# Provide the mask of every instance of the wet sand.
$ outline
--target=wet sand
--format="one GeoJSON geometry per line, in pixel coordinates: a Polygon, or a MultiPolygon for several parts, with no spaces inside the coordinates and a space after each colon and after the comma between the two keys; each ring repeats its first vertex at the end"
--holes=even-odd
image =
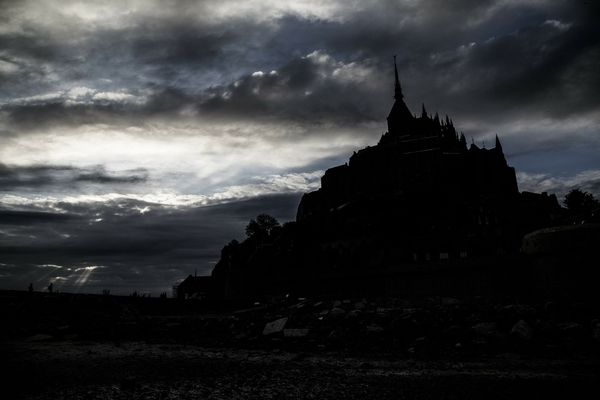
{"type": "Polygon", "coordinates": [[[2,347],[5,364],[11,366],[5,375],[8,398],[39,399],[269,399],[290,398],[323,399],[373,399],[554,398],[572,398],[598,392],[600,364],[596,361],[583,358],[555,360],[528,359],[516,354],[507,354],[470,361],[397,359],[382,354],[374,356],[353,356],[337,352],[290,352],[277,349],[267,350],[249,350],[130,342],[117,345],[106,343],[57,341],[4,343],[2,347]]]}

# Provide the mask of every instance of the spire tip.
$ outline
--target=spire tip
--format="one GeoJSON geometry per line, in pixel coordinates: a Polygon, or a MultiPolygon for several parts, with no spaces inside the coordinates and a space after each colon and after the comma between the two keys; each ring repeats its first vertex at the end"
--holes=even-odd
{"type": "Polygon", "coordinates": [[[396,55],[393,55],[394,63],[395,83],[395,90],[394,99],[399,100],[403,98],[403,96],[399,78],[398,75],[396,60],[396,55]]]}

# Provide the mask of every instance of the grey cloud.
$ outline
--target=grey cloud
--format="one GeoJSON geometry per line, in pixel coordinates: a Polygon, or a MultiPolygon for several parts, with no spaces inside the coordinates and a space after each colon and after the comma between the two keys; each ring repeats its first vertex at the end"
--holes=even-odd
{"type": "Polygon", "coordinates": [[[145,182],[147,179],[147,175],[144,170],[142,173],[122,175],[108,175],[105,171],[99,170],[95,171],[87,173],[87,172],[82,173],[75,177],[75,181],[80,182],[86,182],[106,184],[130,183],[134,183],[145,182]]]}
{"type": "MultiPolygon", "coordinates": [[[[24,128],[55,124],[70,125],[109,121],[113,124],[120,120],[124,122],[149,116],[156,117],[160,115],[166,118],[177,118],[182,109],[191,107],[199,110],[203,116],[211,116],[233,118],[271,118],[302,121],[333,121],[344,124],[358,122],[367,122],[381,119],[385,112],[377,101],[373,101],[373,85],[381,85],[382,81],[374,77],[365,76],[355,79],[351,75],[363,69],[368,73],[376,71],[374,63],[369,60],[344,64],[337,61],[324,52],[316,52],[293,59],[273,73],[266,71],[258,75],[254,73],[244,75],[229,84],[213,86],[202,92],[193,94],[174,86],[156,87],[154,92],[143,98],[143,102],[97,101],[96,96],[72,99],[66,91],[48,100],[42,96],[1,107],[7,113],[12,124],[24,128]]],[[[135,100],[135,93],[126,95],[135,100]]]]}
{"type": "Polygon", "coordinates": [[[229,85],[214,87],[208,90],[209,99],[201,103],[201,110],[236,117],[273,117],[287,120],[314,121],[332,121],[344,125],[349,123],[374,121],[383,115],[382,110],[374,106],[372,99],[373,94],[371,85],[381,83],[375,76],[357,76],[364,70],[370,75],[374,66],[369,60],[361,63],[340,63],[324,52],[316,51],[307,56],[295,58],[275,71],[259,71],[244,76],[229,85]]]}
{"type": "Polygon", "coordinates": [[[595,197],[600,199],[600,170],[587,170],[574,175],[562,175],[557,176],[543,173],[532,173],[518,172],[519,185],[522,190],[538,192],[544,191],[556,194],[558,198],[562,200],[569,191],[574,189],[578,189],[592,193],[595,197]]]}
{"type": "MultiPolygon", "coordinates": [[[[503,143],[522,171],[552,171],[520,175],[521,189],[563,192],[576,185],[598,194],[598,176],[575,174],[583,169],[597,171],[599,93],[600,37],[598,2],[546,1],[509,2],[472,0],[401,2],[391,1],[340,3],[331,16],[306,18],[302,13],[278,13],[262,18],[255,14],[233,18],[211,18],[208,2],[202,19],[189,15],[196,2],[179,2],[170,10],[145,7],[142,14],[127,13],[124,22],[101,21],[89,24],[75,17],[61,24],[26,19],[18,29],[0,34],[0,136],[25,135],[58,126],[107,123],[116,129],[160,121],[163,127],[176,120],[199,125],[215,118],[231,127],[274,120],[281,126],[300,126],[315,135],[365,128],[365,134],[372,134],[371,122],[383,125],[392,100],[392,54],[398,54],[399,68],[407,103],[415,113],[425,101],[429,111],[451,114],[458,128],[470,126],[464,133],[482,137],[492,129],[513,127],[514,136],[503,143]],[[564,155],[567,148],[586,147],[585,166],[579,153],[564,155]],[[69,90],[88,87],[91,92],[72,99],[69,90]],[[561,177],[559,171],[571,168],[575,175],[561,177]]],[[[292,219],[299,195],[285,195],[193,209],[171,209],[137,201],[109,203],[58,204],[60,215],[43,208],[6,209],[0,217],[2,271],[3,287],[25,288],[30,280],[48,283],[48,271],[60,271],[65,279],[80,274],[65,268],[102,265],[93,272],[89,288],[161,286],[198,268],[207,273],[222,247],[229,239],[240,236],[247,220],[264,211],[283,219],[292,219]],[[38,267],[50,263],[62,265],[63,269],[38,267]]],[[[98,185],[109,189],[142,183],[149,177],[145,170],[116,173],[96,167],[81,170],[71,167],[0,167],[0,191],[61,191],[65,186],[98,185]]],[[[326,168],[346,160],[346,155],[320,159],[294,172],[326,168]]],[[[0,21],[11,23],[9,10],[22,2],[0,4],[0,21]]],[[[276,141],[278,133],[262,139],[276,141]]]]}
{"type": "Polygon", "coordinates": [[[49,186],[66,186],[80,184],[132,184],[145,182],[148,178],[148,174],[146,170],[140,169],[118,172],[108,172],[101,166],[94,166],[86,168],[78,168],[70,166],[48,165],[10,166],[0,164],[0,191],[9,191],[17,189],[38,189],[49,186]]]}
{"type": "Polygon", "coordinates": [[[565,32],[549,24],[541,24],[512,34],[462,48],[454,53],[454,57],[434,64],[434,76],[446,76],[445,85],[457,87],[457,90],[448,90],[449,94],[472,101],[481,99],[479,111],[486,106],[491,107],[491,111],[513,112],[518,109],[558,112],[563,114],[578,113],[597,106],[594,101],[600,81],[588,66],[600,64],[600,29],[587,26],[574,26],[565,32]],[[574,82],[567,75],[572,68],[577,68],[582,75],[580,82],[574,82]]]}
{"type": "MultiPolygon", "coordinates": [[[[44,276],[44,285],[48,284],[50,277],[46,276],[47,270],[34,267],[36,265],[53,264],[74,269],[88,265],[100,265],[106,267],[93,273],[101,280],[85,288],[89,292],[118,286],[117,282],[126,287],[159,291],[196,269],[201,273],[209,273],[223,246],[233,238],[241,238],[245,224],[259,213],[270,213],[283,222],[294,218],[300,194],[267,196],[212,206],[180,209],[166,208],[153,204],[133,201],[123,202],[75,204],[61,204],[64,214],[26,210],[4,214],[13,216],[14,225],[0,222],[0,265],[13,265],[9,271],[12,275],[0,279],[1,286],[19,288],[35,277],[44,276]],[[149,211],[139,212],[147,207],[149,211]],[[156,275],[163,277],[158,281],[156,275]]],[[[66,275],[72,273],[64,269],[66,275]]]]}
{"type": "Polygon", "coordinates": [[[3,225],[15,225],[19,226],[36,224],[41,223],[51,223],[62,222],[73,219],[73,215],[61,214],[54,212],[48,212],[29,210],[4,210],[0,209],[0,219],[3,225]]]}
{"type": "MultiPolygon", "coordinates": [[[[234,118],[264,116],[302,121],[327,120],[337,123],[380,120],[389,106],[388,98],[390,70],[390,55],[397,53],[409,103],[416,109],[423,100],[443,112],[461,112],[468,117],[493,116],[501,111],[506,119],[526,110],[572,114],[594,107],[598,83],[595,67],[599,62],[598,29],[592,16],[598,14],[596,5],[572,5],[565,2],[512,4],[494,1],[478,2],[457,0],[441,8],[437,2],[424,1],[417,4],[381,1],[362,7],[340,9],[341,20],[309,19],[284,14],[275,25],[240,19],[222,25],[193,22],[186,14],[170,13],[163,18],[157,16],[117,29],[101,29],[86,33],[81,41],[71,44],[52,43],[49,55],[42,52],[50,39],[41,39],[41,32],[33,31],[33,38],[23,38],[23,52],[66,62],[58,72],[66,81],[79,81],[86,75],[96,78],[94,90],[111,90],[124,86],[130,91],[148,90],[152,93],[144,104],[95,103],[65,106],[64,101],[5,107],[14,124],[70,123],[75,124],[112,120],[142,118],[148,115],[176,116],[182,108],[199,106],[202,112],[215,112],[234,118]],[[368,62],[372,72],[369,82],[341,83],[333,79],[320,79],[316,66],[303,56],[318,49],[344,64],[368,62]],[[267,72],[275,68],[281,75],[257,78],[250,75],[257,70],[267,72]],[[566,32],[543,22],[553,20],[572,25],[566,32]],[[103,85],[98,78],[112,81],[103,85]]],[[[9,51],[19,38],[5,38],[9,51]]]]}

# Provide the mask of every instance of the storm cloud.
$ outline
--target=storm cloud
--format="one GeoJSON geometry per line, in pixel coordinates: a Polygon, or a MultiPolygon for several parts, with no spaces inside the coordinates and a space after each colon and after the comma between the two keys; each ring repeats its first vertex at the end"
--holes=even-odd
{"type": "Polygon", "coordinates": [[[80,184],[115,184],[140,183],[146,181],[147,177],[146,171],[141,169],[116,173],[109,173],[101,166],[95,166],[88,168],[78,168],[70,166],[60,166],[56,165],[52,166],[40,165],[16,166],[9,166],[0,164],[0,192],[4,192],[13,190],[17,188],[38,190],[43,187],[70,186],[80,184]]]}
{"type": "Polygon", "coordinates": [[[122,200],[82,205],[59,204],[60,210],[52,212],[1,210],[3,240],[0,244],[1,261],[0,270],[3,280],[23,289],[30,283],[41,289],[51,280],[55,281],[56,288],[61,290],[98,292],[108,288],[114,293],[127,294],[135,290],[157,293],[170,290],[172,284],[191,273],[209,274],[219,257],[221,248],[234,238],[242,239],[245,225],[258,214],[266,212],[283,221],[293,219],[299,194],[260,196],[246,200],[201,207],[188,207],[180,209],[140,201],[122,200]],[[85,281],[81,282],[82,274],[87,274],[85,281]]]}
{"type": "Polygon", "coordinates": [[[396,55],[406,103],[416,113],[424,102],[429,112],[448,114],[468,139],[484,145],[499,134],[510,164],[517,168],[521,190],[556,192],[560,196],[576,186],[600,196],[598,181],[600,142],[600,31],[598,2],[485,0],[419,1],[194,1],[123,0],[83,4],[77,1],[5,1],[0,4],[0,286],[21,288],[30,281],[45,285],[52,280],[82,291],[109,288],[161,290],[193,269],[208,273],[222,246],[233,237],[240,237],[245,221],[261,212],[271,212],[283,220],[293,219],[300,193],[317,188],[324,169],[345,162],[354,150],[376,143],[386,128],[385,118],[393,101],[392,55],[396,55]]]}

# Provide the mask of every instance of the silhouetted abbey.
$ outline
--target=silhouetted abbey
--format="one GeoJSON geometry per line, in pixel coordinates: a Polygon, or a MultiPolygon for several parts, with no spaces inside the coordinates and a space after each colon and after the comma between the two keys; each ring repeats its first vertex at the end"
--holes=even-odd
{"type": "Polygon", "coordinates": [[[437,114],[429,117],[424,105],[420,117],[413,116],[404,102],[398,75],[395,70],[395,102],[387,118],[388,130],[381,138],[378,145],[360,150],[350,158],[349,163],[328,170],[322,178],[322,189],[304,196],[299,206],[297,221],[306,221],[316,218],[320,220],[336,214],[346,215],[352,229],[367,229],[374,223],[378,230],[372,232],[376,241],[388,241],[395,260],[418,261],[439,258],[465,257],[472,253],[509,251],[515,244],[506,233],[515,230],[510,220],[513,216],[512,205],[519,195],[514,168],[508,166],[498,138],[494,149],[481,149],[474,144],[468,148],[463,134],[459,135],[448,117],[441,121],[437,114]],[[377,237],[378,231],[385,232],[385,237],[377,237]],[[343,211],[344,207],[356,210],[343,211]],[[394,226],[387,226],[394,220],[394,226]]]}
{"type": "Polygon", "coordinates": [[[289,223],[267,235],[251,237],[241,243],[234,241],[225,247],[213,273],[217,294],[229,298],[294,291],[303,293],[341,291],[385,293],[392,292],[442,292],[449,287],[464,291],[487,288],[485,279],[495,279],[494,285],[502,284],[497,276],[484,278],[482,264],[496,263],[499,257],[510,257],[518,252],[523,233],[545,226],[560,209],[555,196],[519,193],[514,168],[508,166],[498,136],[493,149],[480,148],[474,144],[467,145],[464,135],[457,132],[450,118],[429,115],[423,105],[420,117],[413,114],[405,104],[398,74],[395,68],[395,101],[387,118],[388,130],[376,145],[354,153],[347,164],[328,169],[322,178],[320,190],[304,195],[298,208],[296,222],[289,223]]]}

